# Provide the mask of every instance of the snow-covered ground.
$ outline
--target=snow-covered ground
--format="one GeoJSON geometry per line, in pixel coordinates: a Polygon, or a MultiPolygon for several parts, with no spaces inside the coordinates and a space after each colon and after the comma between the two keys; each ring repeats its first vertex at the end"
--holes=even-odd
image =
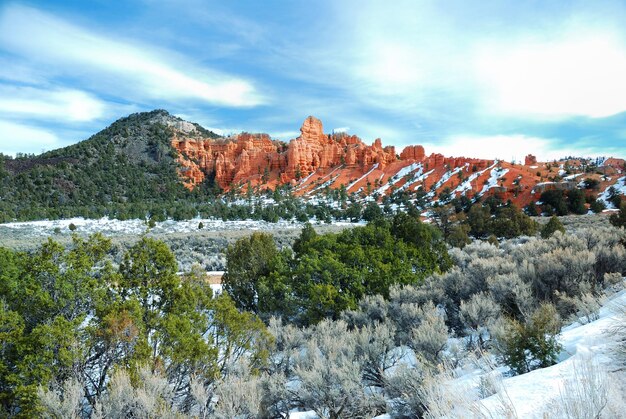
{"type": "Polygon", "coordinates": [[[606,188],[603,192],[599,194],[598,199],[604,202],[608,208],[613,208],[613,205],[609,202],[609,198],[611,193],[611,187],[619,194],[626,195],[626,175],[618,179],[616,183],[606,188]]]}
{"type": "Polygon", "coordinates": [[[500,167],[494,167],[490,172],[490,177],[487,181],[478,195],[481,196],[483,195],[490,189],[498,186],[498,180],[505,176],[508,173],[509,169],[504,169],[500,167]]]}
{"type": "MultiPolygon", "coordinates": [[[[611,371],[615,369],[614,361],[610,352],[613,341],[609,331],[617,318],[617,307],[626,305],[626,289],[608,299],[600,310],[598,320],[585,324],[577,322],[563,328],[559,336],[559,342],[563,348],[558,358],[558,363],[550,367],[532,371],[528,373],[502,379],[500,392],[482,400],[475,400],[478,409],[487,417],[495,418],[506,417],[536,419],[562,419],[551,410],[551,403],[558,399],[564,391],[564,383],[580,377],[580,363],[592,363],[599,368],[611,371]],[[513,411],[511,417],[500,414],[503,399],[512,405],[513,411]]],[[[475,393],[479,385],[481,377],[490,374],[506,372],[508,367],[500,367],[486,373],[478,368],[470,368],[458,375],[450,384],[449,391],[475,393]]],[[[290,419],[314,419],[318,416],[312,411],[305,412],[291,412],[290,419]]],[[[469,411],[455,413],[450,418],[480,417],[469,411]]],[[[373,419],[389,419],[390,415],[384,414],[373,419]]],[[[626,418],[626,413],[622,416],[609,415],[604,417],[626,418]]]]}
{"type": "MultiPolygon", "coordinates": [[[[72,223],[76,228],[76,232],[90,234],[98,232],[108,235],[125,234],[142,234],[149,229],[144,220],[135,219],[122,221],[104,217],[99,219],[91,219],[77,218],[48,221],[17,222],[0,224],[0,233],[12,231],[30,237],[43,237],[52,235],[57,228],[66,233],[72,223]]],[[[203,223],[203,229],[209,231],[236,230],[269,231],[277,229],[301,229],[304,223],[282,220],[275,223],[271,223],[260,220],[248,220],[226,221],[215,219],[193,219],[182,221],[167,220],[163,222],[158,222],[150,231],[161,234],[176,233],[187,233],[199,230],[199,224],[203,223]]]]}
{"type": "Polygon", "coordinates": [[[308,196],[312,194],[321,189],[323,189],[330,185],[334,183],[339,176],[340,175],[336,175],[336,176],[327,181],[311,190],[305,194],[308,196]]]}
{"type": "MultiPolygon", "coordinates": [[[[601,308],[598,320],[582,325],[578,322],[563,328],[558,340],[563,347],[559,357],[559,361],[556,365],[546,368],[535,370],[528,373],[504,379],[503,384],[507,395],[515,410],[518,418],[540,419],[545,417],[544,413],[549,413],[549,404],[561,394],[565,382],[576,378],[576,366],[581,363],[587,363],[592,362],[600,367],[609,370],[614,370],[613,360],[610,355],[611,337],[609,330],[616,320],[616,307],[620,305],[626,305],[626,289],[614,296],[601,308]]],[[[500,400],[496,394],[481,401],[482,405],[490,411],[495,412],[500,400]]]]}
{"type": "Polygon", "coordinates": [[[467,191],[472,191],[472,183],[485,172],[492,169],[496,166],[498,162],[496,161],[492,165],[485,169],[476,172],[472,174],[453,191],[454,196],[458,194],[464,195],[467,191]]]}
{"type": "Polygon", "coordinates": [[[564,177],[563,180],[568,181],[572,181],[576,179],[578,177],[584,174],[585,173],[576,173],[578,174],[574,174],[567,176],[564,177]]]}
{"type": "Polygon", "coordinates": [[[435,169],[431,169],[431,170],[425,173],[422,173],[422,169],[421,168],[414,174],[415,175],[398,189],[398,190],[402,191],[403,190],[411,190],[409,189],[413,188],[416,190],[421,187],[423,185],[419,185],[415,188],[412,186],[419,182],[422,182],[427,178],[433,173],[435,169]]]}
{"type": "Polygon", "coordinates": [[[435,191],[436,191],[444,185],[452,176],[457,174],[461,172],[466,168],[464,167],[458,167],[451,171],[450,170],[444,173],[440,179],[432,188],[431,192],[425,195],[427,196],[425,197],[432,198],[435,196],[435,191]]]}
{"type": "Polygon", "coordinates": [[[385,184],[379,188],[376,192],[382,195],[393,185],[401,181],[403,177],[409,174],[414,171],[419,169],[421,174],[422,166],[420,163],[414,163],[401,169],[394,175],[390,177],[390,181],[385,184]]]}
{"type": "Polygon", "coordinates": [[[348,191],[359,182],[364,179],[376,169],[378,168],[379,164],[380,163],[375,163],[370,170],[363,175],[359,178],[353,182],[349,184],[346,188],[346,191],[348,191]]]}

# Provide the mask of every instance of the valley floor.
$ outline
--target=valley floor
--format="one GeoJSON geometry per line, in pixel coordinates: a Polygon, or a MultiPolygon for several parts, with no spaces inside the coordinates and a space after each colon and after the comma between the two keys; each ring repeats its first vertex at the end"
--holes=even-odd
{"type": "MultiPolygon", "coordinates": [[[[176,255],[181,271],[188,271],[193,264],[198,264],[208,271],[220,271],[225,269],[225,258],[223,253],[227,246],[255,231],[271,232],[279,248],[291,244],[299,236],[304,223],[292,221],[280,221],[275,223],[253,220],[227,221],[211,219],[195,219],[183,221],[169,220],[157,223],[153,228],[148,228],[144,220],[117,220],[105,218],[93,219],[74,218],[65,220],[19,222],[0,224],[0,246],[21,251],[30,251],[36,249],[43,243],[50,238],[66,246],[71,244],[73,233],[85,238],[91,234],[100,233],[111,239],[117,252],[116,257],[119,261],[124,250],[132,246],[144,235],[164,241],[176,255]],[[73,231],[69,230],[72,224],[77,228],[73,231]]],[[[313,223],[314,227],[318,233],[338,232],[362,223],[335,222],[331,224],[313,223]]]]}

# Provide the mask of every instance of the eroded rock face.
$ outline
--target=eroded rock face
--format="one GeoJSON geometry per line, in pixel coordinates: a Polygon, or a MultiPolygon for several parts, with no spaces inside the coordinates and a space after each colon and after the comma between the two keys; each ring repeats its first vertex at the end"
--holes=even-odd
{"type": "Polygon", "coordinates": [[[528,154],[525,158],[525,163],[523,163],[527,166],[535,165],[537,164],[537,160],[536,156],[532,155],[533,154],[528,154]]]}
{"type": "Polygon", "coordinates": [[[425,151],[423,146],[419,145],[414,145],[410,146],[406,146],[401,153],[400,156],[401,159],[412,159],[418,161],[422,161],[425,156],[425,151]]]}
{"type": "Polygon", "coordinates": [[[287,144],[277,141],[272,141],[267,134],[255,134],[243,133],[227,139],[218,140],[195,138],[186,138],[186,132],[178,132],[171,143],[179,152],[179,162],[183,167],[180,173],[189,189],[193,188],[204,180],[208,174],[214,173],[216,182],[224,189],[228,189],[231,185],[250,181],[256,184],[271,178],[283,183],[305,177],[318,170],[335,167],[340,165],[361,167],[365,168],[376,163],[381,167],[396,160],[394,147],[382,147],[381,139],[376,139],[372,146],[365,145],[359,137],[340,134],[324,134],[322,121],[310,115],[304,122],[300,130],[301,135],[287,144]]]}
{"type": "MultiPolygon", "coordinates": [[[[449,157],[436,153],[427,156],[423,147],[419,145],[405,147],[398,159],[393,146],[383,147],[381,139],[377,139],[370,145],[365,144],[359,137],[343,133],[325,134],[321,120],[309,115],[302,124],[299,137],[287,143],[272,140],[267,134],[255,134],[243,133],[229,138],[214,140],[199,137],[193,133],[177,131],[172,143],[179,153],[179,161],[182,167],[180,174],[188,188],[192,189],[203,181],[208,176],[213,176],[220,187],[227,190],[234,185],[243,184],[272,188],[278,184],[298,184],[299,180],[313,176],[309,182],[327,182],[332,172],[335,180],[332,187],[351,184],[353,180],[365,177],[362,182],[366,184],[380,183],[392,176],[401,168],[414,163],[421,164],[425,172],[431,170],[434,174],[428,183],[447,172],[461,167],[467,175],[487,168],[493,161],[460,157],[449,157]]],[[[483,185],[475,184],[477,190],[483,185]]]]}
{"type": "Polygon", "coordinates": [[[215,174],[215,180],[220,187],[226,189],[233,183],[241,182],[253,175],[262,176],[266,168],[270,170],[280,169],[282,160],[279,151],[280,144],[271,140],[267,134],[255,134],[243,133],[232,138],[216,140],[209,139],[187,138],[177,133],[172,141],[173,147],[178,150],[179,154],[178,162],[182,165],[181,175],[185,181],[185,186],[191,189],[203,181],[208,174],[215,174]]]}

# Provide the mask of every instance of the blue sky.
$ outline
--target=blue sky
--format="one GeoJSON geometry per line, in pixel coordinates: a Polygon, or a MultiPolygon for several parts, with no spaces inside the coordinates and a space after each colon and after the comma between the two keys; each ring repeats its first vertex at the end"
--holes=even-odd
{"type": "Polygon", "coordinates": [[[626,157],[626,24],[626,2],[622,1],[349,1],[155,1],[65,1],[0,2],[0,152],[11,154],[18,152],[37,153],[83,140],[120,117],[133,112],[161,108],[222,133],[265,132],[285,140],[296,137],[303,118],[312,114],[323,120],[326,131],[346,130],[371,143],[376,137],[391,145],[423,144],[428,152],[489,158],[520,159],[529,152],[545,160],[567,155],[600,155],[626,157]]]}

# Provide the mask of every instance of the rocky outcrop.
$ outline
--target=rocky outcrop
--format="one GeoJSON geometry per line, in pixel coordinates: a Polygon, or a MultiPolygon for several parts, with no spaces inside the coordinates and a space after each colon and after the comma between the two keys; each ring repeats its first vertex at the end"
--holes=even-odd
{"type": "Polygon", "coordinates": [[[528,154],[525,158],[525,163],[523,163],[527,166],[535,165],[537,164],[537,160],[536,156],[532,155],[533,154],[528,154]]]}
{"type": "Polygon", "coordinates": [[[422,187],[425,192],[434,187],[437,193],[444,188],[457,189],[470,196],[480,193],[485,195],[496,194],[502,198],[522,204],[529,200],[532,187],[538,182],[534,172],[522,171],[507,163],[509,174],[495,185],[484,190],[489,181],[493,160],[474,159],[463,157],[448,157],[438,153],[427,155],[423,146],[417,145],[406,146],[397,157],[394,147],[384,147],[381,140],[377,139],[370,145],[366,144],[357,136],[344,133],[325,134],[322,121],[310,115],[302,124],[299,136],[287,143],[272,140],[268,135],[244,133],[226,138],[213,139],[201,137],[200,133],[188,126],[180,125],[186,130],[178,130],[173,126],[175,134],[172,143],[179,154],[178,160],[181,166],[180,174],[188,188],[192,189],[212,175],[218,185],[226,190],[235,185],[248,185],[272,188],[279,184],[294,184],[296,194],[312,193],[324,187],[339,188],[343,185],[349,192],[370,193],[391,182],[395,188],[383,188],[384,193],[391,193],[392,189],[401,187],[410,192],[422,187]],[[411,180],[420,169],[425,176],[418,181],[411,180]],[[397,178],[401,170],[404,174],[397,178]],[[468,179],[466,186],[460,187],[468,179]]]}
{"type": "Polygon", "coordinates": [[[220,187],[226,189],[233,183],[245,182],[251,177],[261,177],[266,170],[281,170],[284,166],[285,158],[281,154],[283,147],[282,143],[271,140],[267,134],[255,134],[243,133],[230,138],[217,140],[209,139],[187,138],[177,133],[172,141],[172,145],[179,153],[178,161],[182,167],[180,173],[189,189],[193,189],[196,185],[200,183],[210,174],[215,174],[215,180],[220,187]]]}
{"type": "Polygon", "coordinates": [[[300,130],[302,135],[289,143],[287,155],[287,166],[284,173],[283,179],[292,179],[306,176],[320,169],[324,169],[340,165],[365,167],[377,163],[382,167],[396,159],[394,147],[382,147],[381,139],[376,139],[371,147],[364,144],[361,139],[355,136],[348,136],[344,133],[324,135],[322,121],[310,115],[304,122],[300,130]]]}
{"type": "Polygon", "coordinates": [[[342,134],[325,134],[321,120],[309,115],[300,128],[301,135],[287,144],[277,141],[272,141],[267,134],[255,134],[243,133],[230,138],[217,140],[186,137],[185,132],[178,132],[172,141],[172,145],[179,153],[179,162],[182,167],[180,173],[189,189],[193,188],[204,180],[208,174],[215,174],[215,180],[222,188],[227,189],[233,184],[249,182],[258,183],[271,177],[285,183],[305,177],[321,169],[327,169],[341,165],[361,167],[365,168],[377,163],[381,168],[396,160],[395,147],[383,147],[380,139],[376,139],[371,146],[365,145],[359,137],[342,134]]]}
{"type": "Polygon", "coordinates": [[[422,161],[425,156],[425,151],[423,146],[419,145],[413,145],[409,146],[406,146],[401,153],[400,156],[401,159],[412,159],[418,161],[422,161]]]}

